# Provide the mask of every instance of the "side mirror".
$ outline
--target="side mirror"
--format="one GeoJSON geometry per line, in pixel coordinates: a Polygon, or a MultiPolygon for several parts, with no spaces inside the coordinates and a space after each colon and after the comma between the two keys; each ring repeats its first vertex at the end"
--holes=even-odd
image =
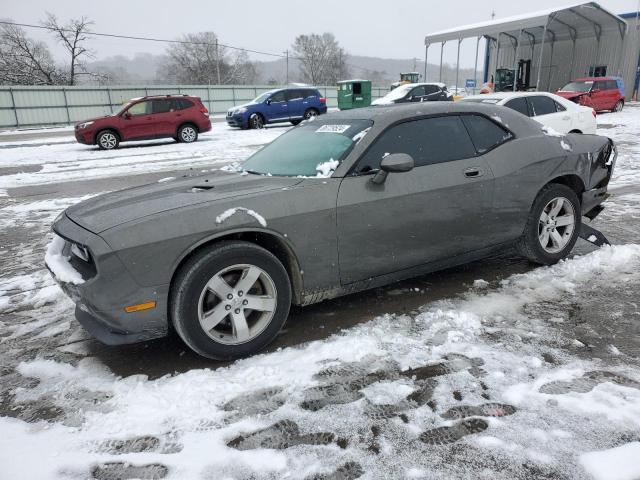
{"type": "Polygon", "coordinates": [[[131,119],[132,116],[128,111],[124,113],[123,118],[127,119],[127,120],[131,119]]]}
{"type": "Polygon", "coordinates": [[[381,184],[385,182],[389,173],[399,173],[411,171],[414,167],[414,160],[410,155],[402,153],[397,153],[395,154],[391,154],[383,158],[380,164],[380,169],[372,179],[371,181],[376,184],[381,184]]]}
{"type": "Polygon", "coordinates": [[[268,105],[270,105],[272,103],[272,99],[270,98],[268,99],[264,102],[268,105]]]}

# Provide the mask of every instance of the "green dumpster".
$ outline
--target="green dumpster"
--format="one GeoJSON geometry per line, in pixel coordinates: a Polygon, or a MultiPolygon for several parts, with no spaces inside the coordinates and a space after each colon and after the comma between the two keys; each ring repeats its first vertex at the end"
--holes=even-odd
{"type": "Polygon", "coordinates": [[[338,109],[343,110],[366,107],[371,105],[371,95],[372,85],[370,80],[354,79],[350,80],[337,81],[338,93],[338,109]]]}

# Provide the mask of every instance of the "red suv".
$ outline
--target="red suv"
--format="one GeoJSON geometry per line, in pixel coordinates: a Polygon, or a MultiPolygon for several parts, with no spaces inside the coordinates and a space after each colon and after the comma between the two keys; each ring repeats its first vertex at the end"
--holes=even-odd
{"type": "Polygon", "coordinates": [[[191,143],[197,140],[198,134],[211,130],[211,123],[208,112],[198,97],[166,95],[168,96],[152,96],[132,99],[117,113],[109,116],[92,119],[76,124],[75,129],[75,135],[78,142],[90,145],[97,144],[100,149],[108,150],[117,148],[121,141],[154,139],[161,138],[173,138],[179,142],[191,143]]]}
{"type": "Polygon", "coordinates": [[[605,110],[616,111],[621,111],[624,105],[625,100],[622,90],[621,79],[612,77],[588,77],[574,80],[557,91],[556,94],[581,105],[587,106],[592,108],[598,112],[605,110]]]}

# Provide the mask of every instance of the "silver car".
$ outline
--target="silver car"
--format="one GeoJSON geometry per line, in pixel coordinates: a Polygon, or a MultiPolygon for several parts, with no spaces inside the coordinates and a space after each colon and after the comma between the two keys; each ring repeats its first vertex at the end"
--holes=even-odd
{"type": "Polygon", "coordinates": [[[250,157],[237,172],[223,171],[101,195],[68,208],[52,225],[57,236],[47,252],[46,262],[66,292],[76,301],[76,318],[93,335],[107,344],[131,343],[167,335],[170,325],[197,354],[223,360],[252,354],[271,342],[285,323],[291,304],[306,305],[471,261],[515,245],[524,256],[541,264],[552,264],[567,256],[577,240],[583,215],[593,218],[602,208],[615,159],[613,142],[605,136],[545,133],[537,122],[505,107],[471,103],[437,102],[389,107],[376,107],[333,113],[299,125],[250,157]]]}

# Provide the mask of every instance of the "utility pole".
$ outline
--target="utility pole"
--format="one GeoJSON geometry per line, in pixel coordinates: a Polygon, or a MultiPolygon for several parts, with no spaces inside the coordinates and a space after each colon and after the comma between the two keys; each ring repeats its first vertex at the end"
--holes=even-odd
{"type": "Polygon", "coordinates": [[[286,85],[290,84],[289,83],[289,53],[288,48],[285,53],[286,53],[286,85]]]}
{"type": "Polygon", "coordinates": [[[218,41],[217,37],[215,41],[216,61],[217,81],[218,85],[221,85],[220,68],[220,61],[219,48],[218,41]]]}
{"type": "Polygon", "coordinates": [[[492,22],[494,20],[496,15],[495,10],[493,10],[491,14],[491,16],[492,22]]]}

